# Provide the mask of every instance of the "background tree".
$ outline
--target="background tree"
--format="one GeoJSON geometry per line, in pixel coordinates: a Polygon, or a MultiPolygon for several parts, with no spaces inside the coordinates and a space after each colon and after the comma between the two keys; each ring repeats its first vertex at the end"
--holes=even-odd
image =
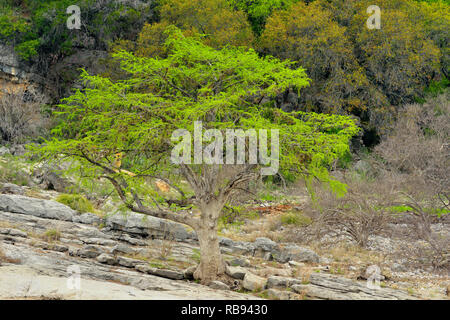
{"type": "Polygon", "coordinates": [[[140,33],[138,39],[136,46],[136,53],[143,56],[152,56],[155,54],[164,54],[164,42],[166,38],[164,31],[168,25],[174,25],[181,29],[187,36],[199,33],[206,35],[203,40],[207,45],[218,48],[228,45],[241,46],[251,46],[254,40],[253,34],[244,12],[239,10],[233,10],[226,0],[205,0],[193,1],[171,0],[161,0],[159,10],[160,21],[158,23],[146,24],[140,33]]]}
{"type": "Polygon", "coordinates": [[[85,176],[108,179],[129,210],[190,225],[197,233],[200,245],[201,261],[193,276],[207,282],[223,274],[225,266],[220,253],[217,232],[218,218],[225,203],[237,192],[242,192],[241,185],[259,176],[259,165],[173,164],[169,158],[174,145],[170,137],[175,129],[186,129],[193,132],[193,121],[202,121],[205,129],[278,129],[280,133],[280,167],[298,176],[314,176],[328,183],[335,191],[344,192],[344,186],[328,177],[326,168],[338,157],[348,151],[348,140],[359,130],[352,119],[340,116],[298,112],[290,114],[258,103],[265,97],[271,98],[291,85],[301,89],[309,83],[303,68],[294,68],[290,61],[283,62],[271,57],[261,58],[252,50],[230,47],[218,50],[205,45],[196,37],[184,37],[179,29],[170,27],[165,45],[168,53],[167,58],[140,58],[123,50],[113,55],[121,61],[121,66],[128,74],[127,79],[114,81],[110,79],[83,73],[86,88],[73,94],[60,106],[62,121],[54,130],[55,138],[36,150],[48,158],[72,157],[79,160],[77,170],[82,169],[85,176]],[[197,216],[181,207],[169,207],[158,200],[156,192],[148,187],[146,181],[155,177],[168,181],[180,194],[180,200],[193,194],[193,206],[201,212],[197,216]],[[114,155],[123,151],[122,168],[134,173],[134,177],[113,168],[114,155]],[[188,187],[181,180],[187,181],[188,187]]]}
{"type": "Polygon", "coordinates": [[[355,43],[355,50],[358,54],[358,59],[366,71],[366,75],[373,84],[386,95],[392,105],[396,106],[415,101],[414,98],[422,96],[425,89],[439,72],[439,64],[441,53],[432,40],[428,38],[422,24],[411,21],[409,10],[409,1],[399,0],[395,1],[382,1],[377,4],[382,9],[382,23],[380,33],[368,29],[365,24],[368,17],[366,10],[371,3],[367,1],[355,1],[355,7],[356,13],[350,23],[350,36],[355,43]]]}
{"type": "Polygon", "coordinates": [[[333,21],[333,12],[321,6],[320,2],[315,2],[308,5],[302,2],[298,2],[285,11],[277,11],[268,19],[265,30],[260,39],[260,47],[262,51],[282,59],[292,59],[298,61],[307,71],[312,80],[311,86],[305,89],[299,101],[299,105],[307,110],[337,114],[352,113],[359,115],[368,108],[368,81],[354,54],[351,42],[346,35],[346,28],[333,21]]]}
{"type": "MultiPolygon", "coordinates": [[[[246,12],[255,34],[260,35],[264,29],[267,18],[276,10],[285,9],[289,8],[293,4],[300,0],[228,0],[229,3],[236,9],[246,12]]],[[[310,2],[309,0],[304,2],[310,2]]]]}

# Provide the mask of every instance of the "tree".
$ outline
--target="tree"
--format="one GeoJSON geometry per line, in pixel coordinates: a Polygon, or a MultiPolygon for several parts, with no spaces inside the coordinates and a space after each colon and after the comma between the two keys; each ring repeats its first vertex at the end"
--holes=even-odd
{"type": "Polygon", "coordinates": [[[248,46],[252,44],[254,40],[253,33],[243,11],[234,11],[228,4],[226,0],[204,0],[194,1],[172,0],[165,0],[161,2],[159,9],[160,13],[160,22],[152,24],[146,24],[140,33],[137,45],[137,53],[146,56],[153,54],[161,54],[164,47],[163,45],[166,37],[164,31],[168,25],[174,25],[183,30],[184,34],[188,36],[200,33],[206,35],[203,39],[204,43],[216,48],[228,45],[241,46],[248,46]]]}
{"type": "MultiPolygon", "coordinates": [[[[348,150],[348,140],[359,130],[352,119],[342,116],[284,112],[259,103],[266,97],[271,98],[291,85],[301,89],[309,83],[303,68],[293,68],[290,61],[282,62],[272,57],[260,58],[255,51],[242,48],[228,47],[218,50],[205,45],[197,37],[186,37],[174,26],[167,28],[168,37],[165,44],[168,54],[165,59],[138,57],[124,50],[113,55],[129,75],[125,79],[114,81],[110,79],[82,73],[87,88],[77,91],[60,105],[62,121],[53,131],[56,136],[37,151],[47,158],[69,157],[78,159],[85,176],[110,180],[128,210],[186,224],[196,231],[200,245],[201,261],[193,277],[207,282],[224,274],[225,266],[220,253],[217,232],[218,219],[223,207],[235,193],[242,192],[242,184],[258,177],[265,165],[244,161],[240,164],[223,164],[208,161],[193,163],[189,153],[186,161],[173,162],[173,151],[179,145],[172,134],[182,129],[192,133],[201,120],[204,128],[217,129],[203,150],[200,143],[200,153],[194,152],[194,161],[198,154],[211,159],[231,151],[234,156],[235,144],[207,152],[207,147],[220,146],[217,134],[229,129],[255,130],[261,140],[261,129],[279,129],[280,151],[275,148],[276,131],[271,131],[271,157],[278,153],[280,168],[294,173],[298,176],[315,176],[325,181],[338,192],[344,187],[328,177],[326,166],[348,150]],[[169,206],[158,200],[157,192],[148,187],[146,180],[159,177],[180,193],[179,205],[169,206]],[[192,206],[199,209],[201,215],[195,216],[180,205],[188,201],[191,192],[193,195],[192,206]],[[113,167],[115,154],[124,152],[121,166],[133,175],[113,167]]],[[[251,143],[251,137],[243,145],[247,150],[257,146],[261,159],[264,148],[251,143]]],[[[188,140],[185,146],[192,146],[188,140]]]]}
{"type": "Polygon", "coordinates": [[[243,11],[247,13],[248,18],[252,26],[254,32],[258,35],[260,35],[264,29],[265,24],[267,19],[275,10],[286,9],[290,7],[293,4],[300,0],[233,0],[228,0],[229,3],[235,8],[243,11]]]}
{"type": "Polygon", "coordinates": [[[260,49],[264,52],[282,59],[292,59],[298,61],[307,71],[312,80],[311,86],[304,91],[299,103],[308,110],[337,113],[353,113],[359,115],[368,108],[368,81],[353,52],[353,45],[346,35],[346,28],[333,21],[333,12],[323,7],[320,2],[314,2],[308,5],[300,2],[293,5],[287,10],[275,12],[268,20],[260,41],[260,49]]]}
{"type": "Polygon", "coordinates": [[[416,23],[412,17],[411,1],[403,0],[388,1],[384,0],[378,2],[378,6],[382,9],[381,30],[369,30],[365,24],[368,17],[366,11],[371,1],[354,1],[354,9],[356,13],[350,21],[349,33],[355,44],[355,51],[359,53],[357,58],[366,71],[367,76],[373,85],[377,87],[388,98],[390,103],[395,106],[400,106],[414,101],[415,98],[423,96],[424,90],[440,72],[439,65],[441,54],[439,49],[427,35],[422,17],[422,23],[416,23]]]}

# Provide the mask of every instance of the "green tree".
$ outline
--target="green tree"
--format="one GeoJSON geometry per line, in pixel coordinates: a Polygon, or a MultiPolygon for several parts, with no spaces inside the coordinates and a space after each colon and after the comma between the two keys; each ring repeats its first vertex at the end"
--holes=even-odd
{"type": "Polygon", "coordinates": [[[300,0],[228,0],[229,3],[235,8],[246,12],[249,20],[255,33],[258,35],[260,35],[264,29],[265,24],[268,17],[275,11],[281,9],[287,9],[293,4],[300,0]]]}
{"type": "Polygon", "coordinates": [[[354,113],[359,115],[368,108],[367,88],[369,84],[364,71],[360,66],[353,52],[353,45],[346,35],[346,28],[333,21],[333,12],[321,6],[318,1],[308,5],[300,2],[286,10],[275,12],[268,20],[260,41],[260,49],[264,52],[282,59],[290,59],[298,61],[307,71],[312,80],[311,87],[304,90],[299,102],[304,109],[332,113],[354,113]]]}
{"type": "Polygon", "coordinates": [[[205,35],[203,41],[208,45],[214,47],[222,47],[227,45],[242,46],[248,46],[252,44],[254,39],[252,31],[243,11],[233,11],[226,0],[201,0],[195,1],[173,0],[162,0],[159,7],[160,17],[159,23],[150,24],[146,24],[139,35],[137,46],[138,54],[149,56],[162,53],[165,38],[164,31],[168,25],[174,25],[181,29],[186,36],[188,36],[200,33],[205,35]]]}
{"type": "Polygon", "coordinates": [[[414,21],[412,13],[411,0],[380,0],[377,5],[382,9],[381,16],[381,30],[370,30],[365,26],[368,15],[366,11],[368,6],[372,4],[369,0],[364,1],[354,1],[354,14],[350,22],[349,30],[350,38],[354,41],[355,49],[358,54],[358,59],[366,71],[367,76],[373,85],[377,87],[389,100],[392,105],[397,106],[414,101],[415,98],[423,95],[424,90],[440,72],[439,68],[441,53],[439,49],[428,35],[424,27],[425,23],[424,19],[414,21]]]}
{"type": "MultiPolygon", "coordinates": [[[[168,53],[166,59],[138,57],[124,50],[114,54],[128,74],[127,79],[113,81],[108,78],[82,74],[86,87],[67,98],[61,106],[60,116],[64,119],[54,130],[55,137],[37,150],[44,157],[54,158],[69,157],[78,159],[85,176],[109,180],[126,206],[132,211],[175,221],[191,226],[197,232],[201,253],[201,260],[194,276],[206,283],[224,273],[225,265],[220,253],[217,233],[219,216],[223,207],[236,192],[242,192],[242,184],[258,177],[262,165],[250,164],[176,164],[170,159],[175,144],[172,134],[176,129],[185,129],[193,133],[194,121],[203,121],[203,128],[223,130],[230,129],[278,129],[280,138],[279,164],[281,169],[299,176],[315,176],[329,184],[334,190],[343,192],[344,186],[328,177],[326,168],[338,157],[348,150],[348,141],[359,129],[349,117],[298,112],[288,113],[259,103],[266,97],[272,98],[290,86],[301,88],[309,84],[303,68],[293,68],[291,61],[282,62],[272,57],[260,58],[255,51],[229,47],[218,50],[205,45],[196,37],[185,37],[178,28],[170,27],[165,45],[168,53]],[[194,195],[192,205],[200,211],[199,217],[180,207],[168,206],[157,200],[156,191],[149,189],[146,181],[153,177],[164,179],[179,191],[182,202],[191,191],[194,195]],[[124,153],[121,170],[115,165],[114,158],[119,153],[124,153]],[[184,188],[179,180],[186,180],[190,189],[184,188]]],[[[214,152],[216,156],[226,151],[225,148],[214,152]]],[[[251,147],[250,140],[245,146],[251,147]]],[[[234,145],[227,150],[234,150],[234,145]]]]}

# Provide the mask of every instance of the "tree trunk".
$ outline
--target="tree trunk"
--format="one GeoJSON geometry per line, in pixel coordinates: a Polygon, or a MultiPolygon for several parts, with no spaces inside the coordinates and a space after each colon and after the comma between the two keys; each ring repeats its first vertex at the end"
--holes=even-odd
{"type": "Polygon", "coordinates": [[[217,231],[218,218],[221,210],[217,205],[209,205],[205,206],[201,206],[202,213],[201,222],[196,231],[200,246],[200,252],[201,256],[200,263],[197,269],[194,273],[194,279],[200,279],[202,283],[207,284],[211,281],[215,280],[225,273],[225,263],[220,252],[219,241],[217,231]]]}

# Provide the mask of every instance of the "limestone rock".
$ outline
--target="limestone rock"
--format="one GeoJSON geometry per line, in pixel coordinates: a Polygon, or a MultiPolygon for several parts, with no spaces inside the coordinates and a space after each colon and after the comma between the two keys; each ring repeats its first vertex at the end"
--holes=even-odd
{"type": "Polygon", "coordinates": [[[284,248],[273,253],[273,256],[275,260],[281,263],[285,263],[291,261],[291,260],[299,262],[303,262],[318,263],[320,258],[315,252],[307,248],[305,248],[295,245],[289,245],[284,248]]]}
{"type": "Polygon", "coordinates": [[[249,272],[247,273],[246,273],[242,284],[245,289],[252,291],[256,291],[264,289],[265,286],[267,281],[266,279],[253,274],[249,272]]]}
{"type": "Polygon", "coordinates": [[[105,253],[104,253],[100,255],[95,259],[99,262],[104,264],[113,265],[117,262],[116,261],[114,257],[105,253]]]}
{"type": "Polygon", "coordinates": [[[13,194],[20,195],[24,195],[25,192],[22,187],[19,186],[15,184],[9,183],[5,183],[0,189],[0,193],[7,194],[13,194]]]}
{"type": "Polygon", "coordinates": [[[0,194],[0,211],[10,212],[14,213],[23,214],[39,217],[50,219],[54,219],[66,221],[71,221],[76,213],[76,212],[67,206],[51,200],[47,200],[32,198],[20,195],[12,195],[0,194]]]}
{"type": "Polygon", "coordinates": [[[290,300],[297,299],[298,297],[298,295],[293,292],[288,291],[284,291],[275,289],[269,289],[268,291],[267,289],[267,294],[270,299],[279,300],[290,300]]]}
{"type": "Polygon", "coordinates": [[[299,279],[288,277],[274,276],[272,276],[268,278],[267,283],[267,288],[271,288],[284,289],[288,288],[295,284],[301,284],[301,280],[299,279]]]}
{"type": "Polygon", "coordinates": [[[171,239],[184,240],[195,237],[192,232],[188,231],[187,227],[181,224],[150,216],[130,212],[125,215],[118,213],[108,217],[106,220],[106,226],[112,230],[118,230],[147,237],[166,238],[171,239]]]}
{"type": "Polygon", "coordinates": [[[226,266],[226,274],[230,276],[235,279],[240,279],[240,280],[244,279],[245,275],[248,271],[245,269],[241,267],[226,266]]]}
{"type": "Polygon", "coordinates": [[[220,281],[211,281],[208,286],[211,288],[219,290],[230,290],[230,287],[224,283],[220,281]]]}

